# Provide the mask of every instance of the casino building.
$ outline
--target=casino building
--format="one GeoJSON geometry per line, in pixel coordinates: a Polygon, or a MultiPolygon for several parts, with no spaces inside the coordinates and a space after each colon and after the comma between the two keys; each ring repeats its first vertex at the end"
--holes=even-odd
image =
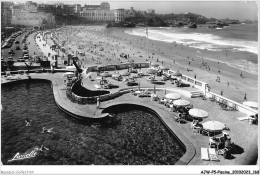
{"type": "Polygon", "coordinates": [[[91,21],[114,21],[119,22],[123,20],[125,16],[125,10],[123,9],[117,9],[111,10],[110,8],[110,4],[106,2],[103,2],[99,5],[86,5],[82,7],[82,11],[80,13],[81,16],[91,21]]]}

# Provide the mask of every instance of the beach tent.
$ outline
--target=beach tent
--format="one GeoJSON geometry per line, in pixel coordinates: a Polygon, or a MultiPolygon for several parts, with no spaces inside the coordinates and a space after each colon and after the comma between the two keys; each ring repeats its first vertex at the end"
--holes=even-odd
{"type": "Polygon", "coordinates": [[[194,108],[193,108],[189,110],[189,115],[191,115],[193,117],[200,118],[204,118],[208,117],[208,112],[205,111],[200,109],[194,108]]]}
{"type": "Polygon", "coordinates": [[[208,121],[202,124],[204,129],[215,132],[217,131],[221,131],[225,128],[226,128],[225,124],[222,123],[218,121],[208,121]]]}
{"type": "Polygon", "coordinates": [[[165,95],[165,98],[168,99],[172,100],[176,100],[181,98],[181,95],[176,93],[169,93],[165,95]]]}
{"type": "Polygon", "coordinates": [[[172,103],[176,106],[186,106],[190,104],[190,102],[186,100],[177,100],[172,103]]]}
{"type": "Polygon", "coordinates": [[[258,108],[258,103],[257,102],[249,101],[245,101],[244,100],[243,105],[248,106],[254,108],[258,108]]]}

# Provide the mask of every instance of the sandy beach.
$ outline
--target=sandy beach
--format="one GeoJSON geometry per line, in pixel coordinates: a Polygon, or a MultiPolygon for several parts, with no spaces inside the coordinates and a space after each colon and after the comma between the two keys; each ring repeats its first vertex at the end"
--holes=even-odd
{"type": "MultiPolygon", "coordinates": [[[[226,56],[225,53],[220,53],[207,51],[203,51],[180,44],[163,42],[152,40],[147,41],[146,37],[135,36],[125,33],[124,30],[132,30],[128,28],[114,28],[106,29],[105,26],[68,26],[62,28],[57,32],[55,32],[66,51],[77,55],[79,58],[83,68],[92,65],[102,65],[120,63],[131,61],[140,62],[156,62],[172,70],[178,70],[182,73],[191,77],[195,77],[199,80],[207,82],[211,88],[211,91],[218,94],[222,91],[224,96],[240,103],[243,103],[245,93],[248,101],[258,101],[258,89],[257,85],[258,80],[258,76],[240,70],[229,66],[226,64],[221,62],[221,57],[226,56]],[[220,58],[220,62],[218,62],[206,59],[206,58],[220,58]],[[120,57],[120,53],[125,53],[127,58],[120,57]],[[216,82],[217,77],[220,77],[220,82],[216,82]],[[85,56],[79,54],[81,51],[85,56]]],[[[234,59],[238,57],[250,57],[250,54],[241,54],[236,53],[227,55],[230,59],[234,59]]]]}

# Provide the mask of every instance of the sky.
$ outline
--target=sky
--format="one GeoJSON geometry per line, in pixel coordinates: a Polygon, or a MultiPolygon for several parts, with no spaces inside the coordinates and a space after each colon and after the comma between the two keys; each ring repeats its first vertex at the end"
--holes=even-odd
{"type": "Polygon", "coordinates": [[[143,1],[137,0],[122,0],[118,1],[112,0],[106,0],[102,1],[98,0],[89,0],[91,1],[82,0],[31,0],[38,3],[41,2],[47,3],[55,1],[56,2],[61,2],[65,3],[72,4],[78,3],[82,5],[87,4],[99,4],[102,2],[109,2],[111,9],[120,8],[129,9],[132,7],[137,10],[145,11],[149,9],[154,9],[157,14],[175,13],[176,14],[189,12],[199,14],[209,18],[211,17],[219,19],[223,19],[227,18],[232,19],[237,19],[241,21],[249,19],[250,20],[257,20],[259,15],[258,8],[259,2],[253,1],[244,0],[236,1],[194,1],[183,1],[169,0],[165,1],[153,0],[147,0],[143,1]]]}

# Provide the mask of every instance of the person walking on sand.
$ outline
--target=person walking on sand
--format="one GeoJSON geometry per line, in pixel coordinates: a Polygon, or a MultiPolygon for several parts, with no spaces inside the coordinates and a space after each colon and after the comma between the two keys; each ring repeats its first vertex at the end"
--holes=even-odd
{"type": "Polygon", "coordinates": [[[223,95],[223,89],[220,94],[222,97],[223,95]]]}
{"type": "Polygon", "coordinates": [[[195,73],[194,79],[196,79],[196,75],[195,73]]]}
{"type": "Polygon", "coordinates": [[[247,101],[247,98],[245,93],[244,97],[244,101],[247,101]]]}
{"type": "Polygon", "coordinates": [[[240,76],[242,79],[243,77],[243,75],[241,71],[240,76]]]}

